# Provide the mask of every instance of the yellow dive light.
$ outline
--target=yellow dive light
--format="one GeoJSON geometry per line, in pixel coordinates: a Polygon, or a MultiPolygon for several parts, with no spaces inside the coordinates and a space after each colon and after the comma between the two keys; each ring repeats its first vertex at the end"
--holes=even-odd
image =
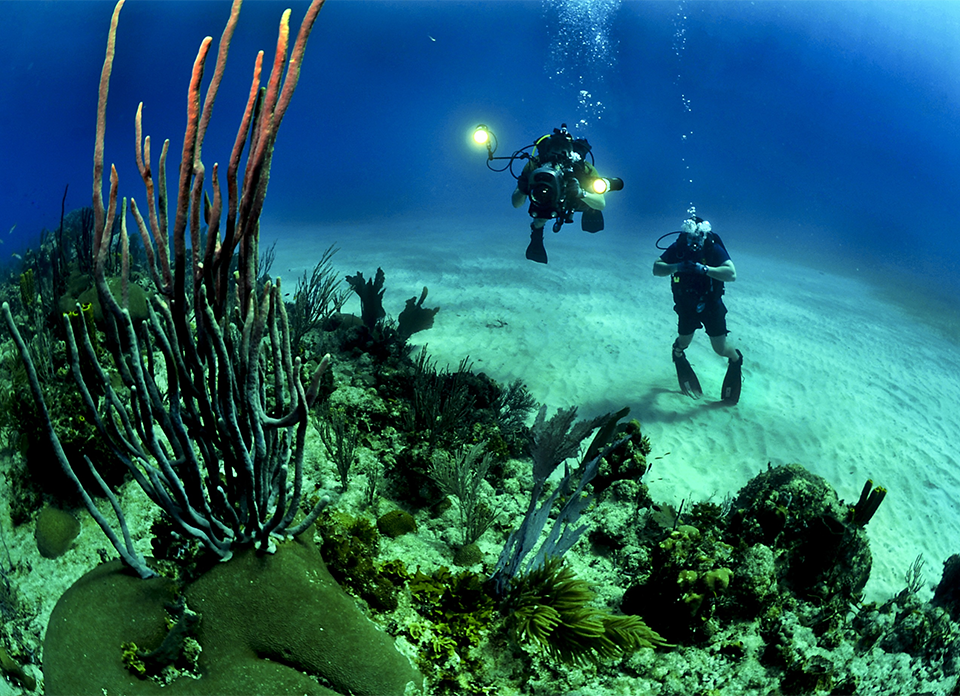
{"type": "Polygon", "coordinates": [[[498,145],[496,135],[484,124],[478,124],[474,130],[473,137],[474,142],[478,145],[485,146],[488,153],[488,161],[494,159],[494,153],[498,145]]]}
{"type": "Polygon", "coordinates": [[[623,189],[623,181],[619,178],[611,177],[613,178],[597,178],[592,182],[591,187],[596,194],[604,194],[610,191],[618,191],[623,189]]]}

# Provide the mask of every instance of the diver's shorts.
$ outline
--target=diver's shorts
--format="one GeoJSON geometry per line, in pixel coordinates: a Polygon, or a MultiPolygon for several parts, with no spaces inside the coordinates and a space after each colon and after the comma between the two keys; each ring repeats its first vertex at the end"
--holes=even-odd
{"type": "Polygon", "coordinates": [[[681,307],[675,304],[674,310],[678,315],[678,334],[682,336],[693,334],[699,328],[703,327],[709,337],[716,337],[725,336],[729,333],[726,327],[725,317],[727,310],[721,299],[702,307],[701,311],[697,312],[698,306],[687,306],[681,307]]]}

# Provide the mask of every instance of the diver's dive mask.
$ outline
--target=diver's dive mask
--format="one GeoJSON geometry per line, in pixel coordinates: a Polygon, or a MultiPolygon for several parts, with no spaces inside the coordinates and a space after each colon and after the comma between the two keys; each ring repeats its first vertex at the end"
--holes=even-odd
{"type": "Polygon", "coordinates": [[[695,217],[684,220],[681,226],[681,230],[686,236],[686,245],[688,249],[694,253],[699,253],[702,249],[707,235],[712,229],[710,223],[699,218],[695,217]]]}

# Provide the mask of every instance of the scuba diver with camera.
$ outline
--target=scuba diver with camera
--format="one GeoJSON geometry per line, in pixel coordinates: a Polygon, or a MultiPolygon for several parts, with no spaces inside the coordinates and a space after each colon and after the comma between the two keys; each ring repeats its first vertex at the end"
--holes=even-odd
{"type": "Polygon", "coordinates": [[[679,234],[677,241],[667,247],[653,265],[653,275],[660,277],[670,276],[674,300],[674,309],[678,316],[678,336],[673,345],[672,354],[681,390],[684,394],[696,399],[703,395],[698,378],[684,354],[698,328],[704,328],[716,353],[728,359],[728,366],[721,390],[721,400],[731,404],[737,403],[741,394],[743,354],[727,344],[726,308],[722,300],[724,284],[736,281],[736,269],[721,239],[712,229],[710,223],[693,214],[681,225],[681,231],[665,234],[657,241],[657,248],[663,249],[658,242],[672,234],[679,234]]]}
{"type": "Polygon", "coordinates": [[[603,228],[602,211],[606,205],[604,193],[590,190],[594,181],[600,178],[594,166],[584,158],[592,150],[585,139],[574,139],[564,124],[550,135],[545,135],[537,141],[534,155],[527,163],[517,181],[517,186],[512,195],[512,203],[515,208],[521,207],[526,199],[530,200],[528,212],[533,219],[531,223],[531,239],[526,251],[526,259],[546,264],[548,260],[543,241],[543,229],[549,219],[556,219],[553,231],[558,233],[563,223],[572,223],[574,212],[582,212],[581,223],[585,231],[594,233],[603,228]]]}
{"type": "Polygon", "coordinates": [[[510,169],[518,183],[512,195],[513,206],[519,209],[528,198],[530,202],[528,211],[531,218],[531,240],[526,252],[526,258],[539,263],[547,264],[547,256],[543,241],[543,229],[549,220],[554,219],[553,232],[559,232],[563,224],[572,224],[574,213],[581,213],[581,228],[592,234],[603,229],[603,213],[606,191],[623,189],[622,179],[600,177],[594,166],[591,147],[585,138],[574,139],[564,124],[508,157],[495,157],[496,137],[487,126],[481,124],[474,130],[475,143],[486,145],[488,153],[488,167],[495,172],[510,169]],[[513,163],[519,159],[529,159],[520,175],[513,174],[513,163]],[[498,169],[491,165],[492,160],[509,160],[508,164],[498,169]],[[524,151],[535,147],[533,155],[524,151]]]}

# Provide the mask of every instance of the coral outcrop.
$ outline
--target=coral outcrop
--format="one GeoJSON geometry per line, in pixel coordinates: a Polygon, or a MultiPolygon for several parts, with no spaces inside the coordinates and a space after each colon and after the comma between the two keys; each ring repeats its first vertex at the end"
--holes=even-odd
{"type": "Polygon", "coordinates": [[[47,694],[98,696],[103,693],[148,694],[281,694],[402,696],[409,681],[420,684],[421,676],[396,649],[392,639],[369,620],[331,577],[314,544],[304,536],[280,544],[275,554],[259,555],[252,549],[236,554],[228,563],[219,563],[181,591],[188,607],[200,615],[195,637],[201,648],[197,668],[201,677],[166,675],[172,682],[165,686],[135,675],[123,664],[121,644],[133,643],[147,651],[160,645],[167,633],[164,607],[179,594],[175,583],[165,576],[141,581],[114,560],[87,573],[65,593],[53,611],[47,632],[44,666],[47,694]]]}

